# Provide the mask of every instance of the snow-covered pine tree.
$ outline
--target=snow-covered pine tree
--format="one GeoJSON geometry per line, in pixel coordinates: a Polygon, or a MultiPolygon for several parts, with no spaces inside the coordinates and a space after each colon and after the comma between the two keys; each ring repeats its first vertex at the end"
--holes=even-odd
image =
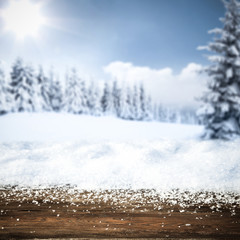
{"type": "Polygon", "coordinates": [[[188,124],[199,124],[198,118],[197,117],[196,112],[194,108],[182,108],[180,112],[181,116],[181,123],[188,124]]]}
{"type": "Polygon", "coordinates": [[[156,102],[153,104],[153,120],[158,121],[158,106],[156,102]]]}
{"type": "Polygon", "coordinates": [[[40,85],[40,92],[39,99],[41,107],[41,110],[46,111],[50,111],[52,110],[51,105],[50,99],[51,93],[50,95],[51,90],[51,86],[50,81],[45,75],[42,66],[40,66],[39,69],[39,71],[37,75],[38,84],[40,85]]]}
{"type": "Polygon", "coordinates": [[[113,114],[113,97],[112,93],[110,89],[109,83],[105,81],[103,92],[103,97],[102,95],[101,102],[102,110],[105,115],[113,114]]]}
{"type": "Polygon", "coordinates": [[[146,109],[145,116],[145,120],[149,121],[153,119],[153,112],[152,99],[150,95],[146,98],[146,109]]]}
{"type": "Polygon", "coordinates": [[[127,86],[126,93],[126,106],[125,119],[129,120],[133,120],[134,118],[133,103],[133,99],[132,92],[129,86],[127,86]]]}
{"type": "Polygon", "coordinates": [[[73,68],[67,76],[66,79],[66,84],[65,103],[65,107],[66,111],[71,113],[78,114],[83,114],[84,112],[84,108],[86,107],[86,103],[84,97],[82,84],[82,80],[79,77],[77,72],[75,68],[73,68]]]}
{"type": "Polygon", "coordinates": [[[225,18],[221,19],[224,25],[222,29],[215,29],[210,31],[210,33],[214,33],[220,36],[217,38],[206,47],[199,47],[200,50],[206,49],[217,54],[209,57],[209,60],[214,63],[205,70],[211,78],[208,84],[208,92],[202,97],[204,104],[201,109],[199,109],[198,113],[205,125],[205,130],[204,137],[210,139],[229,139],[240,135],[240,3],[236,0],[232,0],[224,2],[226,10],[225,18]]]}
{"type": "Polygon", "coordinates": [[[98,87],[97,87],[95,82],[92,81],[89,87],[88,92],[88,105],[89,113],[94,116],[100,116],[102,111],[101,112],[100,98],[99,91],[98,87]]]}
{"type": "Polygon", "coordinates": [[[183,123],[182,120],[182,116],[181,109],[177,109],[175,112],[176,116],[176,123],[183,123]]]}
{"type": "Polygon", "coordinates": [[[92,80],[87,90],[87,104],[88,110],[90,115],[94,115],[94,105],[95,101],[94,96],[95,98],[94,93],[95,85],[93,81],[92,80]]]}
{"type": "Polygon", "coordinates": [[[133,98],[132,102],[133,108],[133,114],[134,120],[140,120],[141,118],[141,108],[140,95],[140,91],[137,85],[135,84],[133,88],[133,98]]]}
{"type": "Polygon", "coordinates": [[[167,122],[167,112],[165,107],[161,104],[159,104],[157,108],[157,111],[158,121],[163,122],[167,122]]]}
{"type": "Polygon", "coordinates": [[[99,93],[100,91],[98,86],[95,86],[94,93],[93,91],[94,100],[93,104],[94,108],[94,116],[101,116],[102,114],[101,104],[100,100],[101,98],[99,93]]]}
{"type": "Polygon", "coordinates": [[[7,101],[7,89],[6,85],[5,76],[4,72],[2,68],[1,63],[0,64],[0,115],[6,114],[8,112],[7,101]]]}
{"type": "Polygon", "coordinates": [[[124,85],[122,85],[122,86],[119,93],[120,94],[119,99],[120,99],[119,106],[119,116],[117,117],[124,119],[128,119],[129,115],[130,115],[129,110],[127,103],[127,97],[126,90],[124,85]]]}
{"type": "Polygon", "coordinates": [[[145,90],[143,84],[141,84],[140,87],[140,120],[146,120],[146,99],[145,90]]]}
{"type": "Polygon", "coordinates": [[[81,90],[82,106],[83,106],[82,113],[85,114],[89,114],[88,101],[88,90],[86,85],[86,81],[84,79],[80,79],[81,90]]]}
{"type": "Polygon", "coordinates": [[[112,95],[113,97],[113,106],[114,114],[119,117],[120,115],[120,103],[121,91],[118,85],[118,84],[117,80],[114,80],[113,83],[112,95]]]}
{"type": "Polygon", "coordinates": [[[175,109],[171,107],[168,107],[166,110],[167,118],[167,122],[174,123],[178,122],[177,121],[177,113],[175,109]]]}
{"type": "Polygon", "coordinates": [[[162,105],[156,102],[155,102],[153,106],[153,119],[156,121],[164,122],[166,121],[166,117],[165,110],[162,105]]]}
{"type": "Polygon", "coordinates": [[[52,89],[52,96],[51,101],[52,105],[52,109],[57,112],[61,111],[63,107],[63,95],[62,88],[61,84],[59,80],[55,80],[57,81],[53,82],[52,89]]]}
{"type": "Polygon", "coordinates": [[[134,118],[133,110],[133,106],[132,101],[133,99],[130,87],[123,84],[121,89],[119,89],[119,113],[118,117],[124,119],[129,120],[133,120],[134,118]]]}
{"type": "Polygon", "coordinates": [[[36,112],[40,112],[42,111],[43,101],[42,97],[41,96],[41,83],[34,72],[33,68],[29,66],[29,67],[32,71],[33,72],[32,83],[32,93],[33,91],[32,100],[34,108],[35,113],[36,112]]]}
{"type": "Polygon", "coordinates": [[[31,112],[35,110],[34,101],[34,89],[33,85],[36,83],[34,78],[35,78],[32,68],[28,66],[24,66],[23,63],[22,59],[18,58],[14,64],[13,63],[11,74],[11,82],[10,80],[11,91],[13,98],[13,111],[17,112],[21,112],[26,111],[31,112]]]}
{"type": "Polygon", "coordinates": [[[62,87],[60,82],[57,78],[53,70],[50,71],[49,79],[51,87],[49,88],[51,89],[50,96],[50,101],[51,109],[54,111],[58,112],[62,110],[63,106],[63,96],[62,87]]]}

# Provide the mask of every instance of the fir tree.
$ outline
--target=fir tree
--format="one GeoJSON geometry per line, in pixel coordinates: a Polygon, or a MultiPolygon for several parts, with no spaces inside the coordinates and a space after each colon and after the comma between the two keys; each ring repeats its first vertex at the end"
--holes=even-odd
{"type": "Polygon", "coordinates": [[[43,100],[41,94],[41,83],[34,73],[33,71],[32,88],[32,93],[33,91],[32,100],[34,108],[34,111],[37,112],[41,112],[43,109],[43,100]]]}
{"type": "Polygon", "coordinates": [[[203,97],[203,102],[205,103],[198,113],[205,125],[205,132],[204,137],[211,139],[230,139],[233,137],[240,135],[240,30],[240,3],[236,0],[232,0],[228,1],[224,1],[226,12],[225,17],[222,21],[224,25],[222,29],[215,29],[209,32],[220,35],[214,41],[204,48],[217,54],[208,58],[214,63],[210,66],[205,70],[211,78],[208,84],[208,92],[203,97]]]}
{"type": "Polygon", "coordinates": [[[134,85],[133,92],[133,98],[132,102],[133,108],[133,116],[134,120],[140,120],[141,118],[141,109],[140,94],[139,87],[138,89],[137,85],[134,85]]]}
{"type": "Polygon", "coordinates": [[[157,121],[158,119],[158,107],[157,103],[154,103],[153,106],[153,120],[157,121]]]}
{"type": "Polygon", "coordinates": [[[107,115],[112,114],[113,112],[113,101],[112,92],[111,92],[109,84],[106,81],[105,83],[103,93],[103,95],[101,99],[101,104],[103,113],[107,115]]]}
{"type": "Polygon", "coordinates": [[[120,116],[120,103],[121,91],[116,80],[114,80],[113,85],[112,93],[113,99],[113,105],[114,111],[114,115],[119,116],[120,116]]]}
{"type": "Polygon", "coordinates": [[[54,82],[53,81],[52,90],[52,94],[51,101],[52,109],[57,112],[61,111],[63,106],[63,97],[62,88],[61,84],[59,80],[58,80],[54,82]]]}
{"type": "Polygon", "coordinates": [[[169,107],[166,109],[166,114],[167,122],[173,123],[177,122],[177,114],[175,110],[173,109],[175,108],[169,107]]]}
{"type": "Polygon", "coordinates": [[[100,116],[101,114],[101,110],[100,99],[99,90],[97,86],[96,86],[94,82],[91,82],[88,92],[88,103],[89,113],[94,116],[100,116]]]}
{"type": "Polygon", "coordinates": [[[35,110],[34,101],[34,88],[33,86],[35,83],[34,75],[33,70],[31,67],[23,65],[23,62],[19,57],[14,64],[12,68],[10,85],[11,87],[11,92],[13,96],[14,105],[13,107],[13,111],[21,112],[26,111],[31,112],[35,110]]]}
{"type": "Polygon", "coordinates": [[[133,120],[133,110],[132,99],[131,92],[129,87],[127,87],[125,91],[124,87],[121,92],[120,106],[121,112],[120,117],[127,120],[133,120]]]}
{"type": "Polygon", "coordinates": [[[168,112],[166,108],[161,104],[159,104],[158,107],[158,120],[162,122],[166,122],[168,121],[167,112],[168,112]]]}
{"type": "Polygon", "coordinates": [[[94,91],[95,85],[93,81],[90,84],[89,88],[87,90],[87,106],[89,110],[89,113],[92,115],[94,115],[94,91]]]}
{"type": "Polygon", "coordinates": [[[140,86],[140,120],[145,120],[146,118],[146,110],[147,112],[146,105],[146,99],[145,90],[142,83],[140,86]]]}
{"type": "Polygon", "coordinates": [[[9,111],[7,99],[7,93],[8,95],[7,88],[5,78],[4,72],[1,66],[1,62],[0,64],[0,115],[7,113],[9,111]]]}
{"type": "Polygon", "coordinates": [[[90,114],[95,116],[99,116],[103,113],[106,115],[114,115],[120,118],[131,120],[148,120],[152,119],[153,112],[151,98],[146,95],[143,85],[135,86],[131,89],[130,86],[125,86],[119,87],[117,81],[114,81],[112,85],[105,81],[105,83],[102,96],[100,93],[99,88],[95,82],[91,82],[90,86],[86,87],[86,82],[78,76],[76,69],[72,69],[70,73],[66,77],[66,90],[63,95],[63,91],[61,83],[56,76],[55,72],[51,69],[49,76],[45,75],[42,67],[39,67],[39,71],[35,75],[33,68],[24,65],[22,60],[20,58],[13,64],[9,86],[5,82],[5,78],[3,72],[0,67],[0,114],[10,111],[22,112],[23,111],[33,112],[46,111],[60,111],[64,108],[68,112],[76,114],[90,114]]]}
{"type": "Polygon", "coordinates": [[[152,100],[150,96],[148,96],[146,100],[146,109],[145,116],[145,120],[149,121],[153,119],[153,111],[152,100]]]}
{"type": "Polygon", "coordinates": [[[181,123],[188,124],[199,124],[198,118],[197,117],[196,112],[194,108],[182,108],[180,112],[181,116],[181,123]]]}
{"type": "Polygon", "coordinates": [[[65,107],[66,111],[72,113],[77,114],[81,114],[85,111],[84,110],[86,103],[84,99],[83,89],[82,82],[77,73],[76,69],[73,68],[67,76],[66,79],[66,88],[65,99],[66,97],[65,103],[65,107]]]}
{"type": "Polygon", "coordinates": [[[88,101],[88,92],[85,80],[84,79],[80,79],[81,93],[80,98],[81,96],[82,108],[82,113],[85,114],[89,114],[88,101]]]}
{"type": "Polygon", "coordinates": [[[45,75],[42,67],[40,65],[39,70],[39,71],[37,75],[38,84],[40,85],[40,90],[39,99],[41,107],[41,110],[46,111],[51,111],[51,104],[50,100],[51,94],[51,86],[50,81],[45,75]]]}
{"type": "Polygon", "coordinates": [[[52,110],[58,112],[62,110],[63,106],[63,95],[61,83],[59,81],[56,77],[56,76],[53,70],[52,71],[51,69],[49,78],[50,84],[50,90],[51,88],[50,97],[50,105],[52,110]]]}

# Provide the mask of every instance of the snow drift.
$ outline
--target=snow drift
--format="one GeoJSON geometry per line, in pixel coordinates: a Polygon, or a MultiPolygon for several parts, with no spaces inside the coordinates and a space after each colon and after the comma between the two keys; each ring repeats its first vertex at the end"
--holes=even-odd
{"type": "Polygon", "coordinates": [[[240,191],[240,139],[232,142],[216,141],[200,141],[198,137],[202,130],[201,126],[178,125],[155,122],[137,122],[125,121],[109,117],[98,118],[94,117],[58,114],[24,114],[7,115],[0,118],[0,185],[15,184],[29,186],[45,186],[71,184],[83,189],[110,189],[123,188],[139,189],[146,188],[164,190],[180,188],[197,191],[208,190],[240,191]]]}

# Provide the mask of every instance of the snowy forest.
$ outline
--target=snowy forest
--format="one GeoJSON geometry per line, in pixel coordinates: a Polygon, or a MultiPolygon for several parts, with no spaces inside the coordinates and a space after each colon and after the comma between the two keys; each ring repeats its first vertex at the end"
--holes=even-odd
{"type": "Polygon", "coordinates": [[[146,92],[144,85],[141,83],[131,86],[125,83],[120,84],[118,80],[106,81],[102,84],[97,83],[97,81],[85,80],[79,76],[77,70],[73,68],[64,76],[64,81],[60,81],[58,76],[52,69],[47,75],[41,66],[36,72],[33,67],[24,64],[24,61],[19,57],[12,66],[10,74],[7,75],[1,67],[0,72],[0,115],[15,112],[47,112],[51,111],[60,112],[66,112],[74,114],[83,114],[97,116],[115,116],[122,119],[141,121],[149,121],[153,120],[157,121],[182,123],[191,124],[197,124],[198,121],[194,110],[187,108],[175,108],[164,106],[160,103],[153,102],[150,94],[146,92]]]}

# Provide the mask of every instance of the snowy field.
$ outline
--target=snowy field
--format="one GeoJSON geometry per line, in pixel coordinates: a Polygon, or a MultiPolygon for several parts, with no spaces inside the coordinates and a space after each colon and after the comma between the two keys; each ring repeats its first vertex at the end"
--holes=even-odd
{"type": "Polygon", "coordinates": [[[228,191],[240,192],[240,139],[232,142],[214,141],[201,141],[199,137],[202,131],[202,126],[197,126],[151,122],[138,122],[126,121],[110,117],[104,117],[98,118],[94,117],[52,113],[38,114],[19,113],[0,116],[0,185],[16,184],[22,186],[46,186],[71,184],[81,189],[141,189],[145,188],[149,189],[166,190],[177,189],[199,191],[203,190],[228,191]]]}
{"type": "Polygon", "coordinates": [[[175,139],[191,139],[200,135],[203,127],[178,124],[174,124],[154,122],[127,121],[112,117],[95,117],[69,114],[47,113],[17,113],[15,114],[10,114],[0,117],[0,142],[27,141],[62,141],[83,141],[87,140],[100,142],[105,140],[110,141],[120,140],[121,141],[136,140],[134,141],[145,140],[175,139]]]}

